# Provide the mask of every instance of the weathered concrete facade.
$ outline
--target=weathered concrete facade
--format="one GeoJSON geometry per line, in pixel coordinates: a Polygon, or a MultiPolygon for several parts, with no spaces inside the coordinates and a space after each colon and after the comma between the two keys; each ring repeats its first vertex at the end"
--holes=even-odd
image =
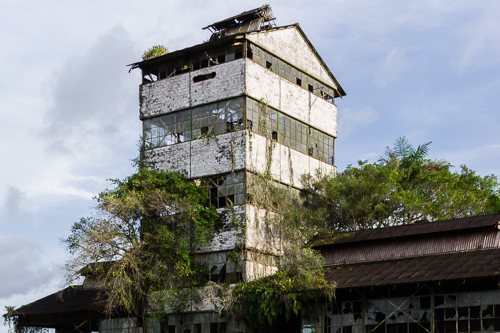
{"type": "MultiPolygon", "coordinates": [[[[213,124],[200,128],[207,133],[216,127],[215,123],[228,116],[219,106],[236,98],[252,98],[266,108],[271,108],[301,124],[331,137],[332,141],[337,135],[337,108],[333,101],[328,101],[295,82],[252,60],[248,54],[250,42],[270,53],[285,64],[296,67],[308,75],[322,81],[334,89],[338,89],[337,83],[328,75],[329,71],[319,60],[297,26],[292,26],[284,28],[251,33],[245,36],[246,40],[232,44],[243,44],[242,58],[194,70],[151,82],[145,81],[140,88],[140,118],[144,120],[178,112],[191,113],[191,127],[195,129],[194,109],[205,106],[210,110],[213,124]]],[[[154,146],[145,152],[149,167],[161,170],[177,171],[192,179],[225,175],[237,172],[256,174],[264,173],[268,168],[275,181],[301,189],[302,174],[336,174],[332,156],[330,163],[319,160],[306,152],[297,150],[279,139],[253,131],[243,101],[243,111],[236,122],[239,130],[222,129],[209,135],[188,135],[183,131],[181,135],[189,140],[154,146]]],[[[247,225],[244,229],[234,226],[229,221],[223,229],[218,231],[211,245],[199,250],[206,254],[239,249],[246,249],[266,255],[279,256],[279,242],[270,239],[279,239],[279,231],[270,232],[261,222],[259,209],[241,201],[235,204],[239,218],[247,225]]],[[[241,256],[242,264],[240,268],[243,279],[248,280],[274,272],[276,268],[275,264],[255,261],[256,255],[247,255],[243,252],[241,256]]],[[[209,42],[204,53],[210,53],[209,42]]],[[[227,212],[228,207],[219,209],[227,212]]],[[[285,130],[283,121],[281,131],[285,130]]],[[[227,214],[237,214],[233,211],[227,214]]]]}
{"type": "MultiPolygon", "coordinates": [[[[247,281],[275,273],[280,253],[281,235],[279,230],[266,222],[265,214],[271,214],[249,203],[247,197],[251,178],[269,171],[274,181],[300,191],[302,175],[319,173],[335,175],[334,154],[334,140],[337,136],[337,108],[333,99],[346,95],[298,25],[262,29],[253,21],[250,25],[214,33],[209,42],[135,64],[143,72],[143,82],[140,88],[140,119],[144,122],[145,154],[148,167],[160,170],[177,171],[191,179],[210,178],[214,184],[209,190],[211,203],[216,206],[225,224],[216,231],[212,244],[198,248],[198,260],[210,269],[211,279],[219,279],[222,274],[247,281]],[[234,262],[235,252],[239,260],[234,262]]],[[[245,327],[237,323],[214,317],[211,313],[199,313],[212,310],[211,304],[193,305],[193,313],[189,323],[182,323],[172,316],[168,321],[169,328],[181,333],[186,329],[198,332],[213,332],[214,321],[224,325],[224,331],[245,332],[245,327]]],[[[160,327],[153,323],[149,329],[154,333],[160,332],[160,327]]]]}

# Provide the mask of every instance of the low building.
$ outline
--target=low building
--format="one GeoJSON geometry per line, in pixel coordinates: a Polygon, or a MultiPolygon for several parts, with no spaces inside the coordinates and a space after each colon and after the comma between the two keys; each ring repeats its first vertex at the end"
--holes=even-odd
{"type": "Polygon", "coordinates": [[[500,214],[490,215],[415,224],[362,231],[339,236],[335,241],[322,240],[326,244],[315,246],[325,258],[327,269],[326,278],[337,283],[336,299],[335,303],[321,305],[318,311],[303,320],[303,332],[346,333],[377,332],[437,332],[442,333],[465,332],[500,332],[500,326],[500,214]]]}

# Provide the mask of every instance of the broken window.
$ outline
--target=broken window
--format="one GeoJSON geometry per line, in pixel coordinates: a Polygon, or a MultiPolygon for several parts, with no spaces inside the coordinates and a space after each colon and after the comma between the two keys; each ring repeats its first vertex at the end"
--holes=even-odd
{"type": "Polygon", "coordinates": [[[179,143],[186,141],[191,140],[191,110],[185,110],[157,117],[144,120],[144,140],[146,149],[151,148],[179,143]]]}
{"type": "MultiPolygon", "coordinates": [[[[420,296],[367,300],[363,302],[356,301],[338,302],[333,302],[325,307],[324,316],[318,321],[316,327],[325,332],[411,332],[431,332],[431,320],[434,320],[434,332],[454,333],[471,332],[496,332],[500,330],[500,291],[485,291],[485,292],[439,295],[434,296],[434,308],[431,307],[431,296],[420,296]]],[[[311,324],[304,321],[304,326],[311,324]]]]}
{"type": "Polygon", "coordinates": [[[197,107],[192,110],[186,110],[174,112],[168,114],[147,119],[143,123],[144,131],[143,135],[146,149],[175,144],[196,139],[203,136],[216,135],[243,129],[243,97],[197,107]]]}
{"type": "Polygon", "coordinates": [[[308,141],[309,143],[309,155],[310,155],[326,163],[333,164],[334,146],[334,138],[324,133],[313,128],[310,128],[308,141]]]}
{"type": "Polygon", "coordinates": [[[244,128],[243,123],[243,97],[233,99],[193,108],[193,138],[197,138],[201,137],[221,134],[240,130],[244,128]]]}
{"type": "Polygon", "coordinates": [[[334,137],[315,129],[300,121],[294,119],[285,114],[267,106],[260,102],[247,97],[246,101],[247,121],[247,129],[273,139],[284,145],[301,152],[312,156],[322,161],[333,165],[334,161],[334,137]]]}
{"type": "Polygon", "coordinates": [[[222,208],[231,205],[240,205],[245,203],[245,193],[244,189],[245,175],[244,171],[237,172],[218,176],[212,178],[209,191],[210,203],[217,208],[222,208]]]}
{"type": "Polygon", "coordinates": [[[198,52],[189,57],[180,57],[167,60],[158,64],[151,65],[151,67],[143,68],[143,84],[148,83],[178,75],[192,71],[220,64],[237,59],[243,58],[243,47],[242,43],[233,43],[235,44],[209,49],[211,50],[198,52]]]}

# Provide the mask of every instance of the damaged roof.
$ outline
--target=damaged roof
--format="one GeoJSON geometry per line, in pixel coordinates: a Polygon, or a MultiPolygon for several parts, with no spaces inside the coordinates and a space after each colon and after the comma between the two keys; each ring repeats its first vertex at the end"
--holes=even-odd
{"type": "Polygon", "coordinates": [[[206,27],[202,28],[203,30],[208,29],[212,29],[218,31],[242,24],[260,18],[264,18],[266,22],[274,18],[267,17],[271,9],[269,5],[265,5],[248,11],[243,12],[239,14],[223,20],[211,24],[206,27]]]}
{"type": "MultiPolygon", "coordinates": [[[[298,23],[288,25],[248,31],[244,32],[240,32],[211,41],[199,44],[152,58],[129,64],[130,68],[130,71],[137,68],[144,68],[176,57],[189,56],[195,52],[207,49],[226,43],[237,40],[241,41],[246,35],[256,33],[269,33],[273,31],[290,28],[295,28],[302,37],[325,70],[330,78],[335,83],[338,93],[341,97],[346,96],[346,92],[342,87],[329,68],[321,57],[304,32],[298,23]]],[[[310,74],[306,68],[297,68],[300,70],[310,74]]],[[[321,81],[318,77],[314,78],[321,81]]]]}
{"type": "Polygon", "coordinates": [[[500,214],[493,214],[489,215],[477,216],[430,222],[424,222],[408,225],[373,229],[341,234],[337,234],[333,236],[325,236],[317,238],[311,242],[317,248],[331,246],[338,244],[352,243],[401,237],[422,235],[435,233],[456,231],[487,227],[498,227],[500,223],[500,214]]]}
{"type": "Polygon", "coordinates": [[[399,284],[449,280],[484,277],[500,276],[500,248],[491,250],[481,250],[462,253],[457,253],[391,260],[334,266],[327,269],[324,277],[329,281],[335,281],[340,289],[346,288],[378,286],[399,284]]]}

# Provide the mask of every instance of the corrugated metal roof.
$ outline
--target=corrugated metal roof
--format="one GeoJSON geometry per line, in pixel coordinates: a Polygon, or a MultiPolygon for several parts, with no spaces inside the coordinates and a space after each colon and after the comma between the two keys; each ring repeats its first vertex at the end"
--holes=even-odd
{"type": "Polygon", "coordinates": [[[495,226],[500,223],[500,214],[494,214],[490,215],[478,216],[455,219],[421,223],[391,227],[380,228],[367,230],[339,235],[333,236],[336,238],[329,238],[317,239],[313,242],[318,248],[335,244],[349,243],[374,240],[401,237],[418,235],[469,229],[482,227],[495,226]]]}
{"type": "Polygon", "coordinates": [[[423,256],[437,254],[452,253],[485,249],[499,248],[500,232],[497,228],[477,228],[475,229],[470,229],[464,232],[455,231],[430,235],[425,235],[418,237],[403,237],[373,242],[359,242],[352,244],[345,243],[332,246],[319,247],[321,253],[325,259],[326,265],[330,265],[346,263],[355,263],[369,261],[375,261],[423,256]]]}
{"type": "Polygon", "coordinates": [[[500,249],[482,250],[460,253],[446,254],[396,260],[388,260],[375,262],[341,265],[328,268],[325,278],[330,281],[335,281],[339,288],[366,287],[421,282],[497,276],[500,278],[500,249]]]}

